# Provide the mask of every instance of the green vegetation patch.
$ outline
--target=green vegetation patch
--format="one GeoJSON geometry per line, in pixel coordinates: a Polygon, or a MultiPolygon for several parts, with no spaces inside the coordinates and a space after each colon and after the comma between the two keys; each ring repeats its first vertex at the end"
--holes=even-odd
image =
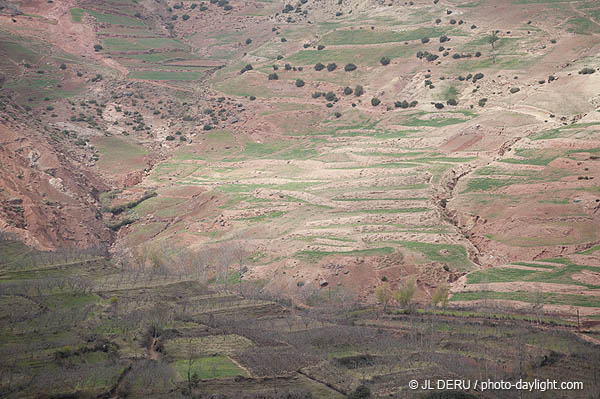
{"type": "Polygon", "coordinates": [[[600,251],[600,244],[598,245],[596,245],[588,249],[581,252],[579,253],[588,255],[593,253],[597,251],[600,251]]]}
{"type": "Polygon", "coordinates": [[[229,357],[223,356],[212,356],[208,357],[194,358],[190,361],[189,359],[175,361],[174,365],[180,381],[187,381],[189,371],[191,377],[196,377],[200,379],[214,379],[241,376],[247,376],[247,373],[232,361],[229,357]]]}
{"type": "Polygon", "coordinates": [[[588,18],[579,16],[571,18],[567,22],[567,31],[572,32],[578,34],[584,34],[586,35],[598,33],[600,32],[600,26],[594,21],[588,18]]]}
{"type": "Polygon", "coordinates": [[[142,216],[153,214],[159,217],[163,217],[176,216],[178,209],[178,205],[186,201],[185,199],[181,198],[165,197],[161,196],[146,200],[133,208],[137,215],[142,216]]]}
{"type": "Polygon", "coordinates": [[[359,211],[362,213],[375,214],[386,214],[409,213],[415,213],[426,212],[432,210],[429,208],[420,207],[416,207],[415,208],[411,208],[389,209],[368,209],[359,211]]]}
{"type": "Polygon", "coordinates": [[[326,48],[320,51],[316,50],[301,50],[285,58],[286,61],[297,65],[311,66],[319,62],[324,64],[333,63],[338,64],[338,68],[339,73],[343,73],[343,69],[339,67],[348,63],[354,63],[359,65],[374,66],[380,65],[379,59],[384,56],[392,59],[410,57],[415,53],[415,47],[411,45],[402,46],[396,45],[394,46],[380,46],[370,47],[364,46],[360,47],[334,48],[326,48]]]}
{"type": "Polygon", "coordinates": [[[277,142],[263,143],[249,142],[244,145],[244,154],[249,157],[254,158],[279,159],[285,160],[292,159],[306,159],[318,156],[318,152],[312,147],[308,147],[292,146],[292,144],[284,141],[277,142]]]}
{"type": "Polygon", "coordinates": [[[96,19],[100,23],[108,23],[117,25],[134,26],[144,26],[144,24],[141,20],[120,15],[99,13],[99,12],[87,9],[75,8],[71,8],[70,11],[73,22],[81,22],[84,14],[86,13],[90,15],[96,19]]]}
{"type": "Polygon", "coordinates": [[[391,241],[405,248],[422,253],[429,260],[448,264],[454,268],[461,271],[469,270],[473,268],[473,263],[469,260],[466,249],[463,246],[454,244],[438,244],[410,241],[391,241]]]}
{"type": "Polygon", "coordinates": [[[555,159],[561,156],[563,152],[559,150],[555,150],[523,149],[516,149],[514,152],[515,157],[516,156],[520,158],[511,158],[501,159],[499,162],[518,164],[534,165],[545,166],[555,159]]]}
{"type": "Polygon", "coordinates": [[[585,271],[591,271],[596,273],[600,273],[600,267],[577,265],[569,262],[562,267],[552,269],[548,271],[528,270],[512,268],[494,268],[473,272],[467,276],[467,284],[480,284],[500,282],[518,282],[516,281],[580,285],[592,289],[600,288],[600,286],[589,284],[572,279],[572,275],[585,271]]]}
{"type": "Polygon", "coordinates": [[[467,284],[479,284],[501,282],[520,281],[538,272],[534,270],[528,270],[513,268],[502,268],[498,267],[496,268],[492,268],[488,270],[482,270],[471,273],[467,277],[467,284]]]}
{"type": "Polygon", "coordinates": [[[270,211],[272,212],[267,212],[258,216],[241,218],[234,219],[232,220],[243,221],[256,222],[260,222],[271,219],[277,218],[286,214],[288,212],[282,211],[270,211]]]}
{"type": "Polygon", "coordinates": [[[512,292],[503,292],[482,291],[478,292],[464,292],[453,294],[451,298],[452,302],[490,299],[511,300],[530,303],[541,303],[555,305],[562,305],[588,307],[600,307],[600,298],[591,296],[568,294],[561,294],[542,292],[526,292],[522,291],[512,292]]]}
{"type": "Polygon", "coordinates": [[[468,119],[456,118],[452,117],[448,118],[441,118],[421,119],[418,117],[426,114],[428,114],[424,112],[421,112],[408,115],[408,119],[401,123],[402,125],[407,126],[414,126],[437,127],[442,127],[455,124],[463,123],[468,121],[468,119]]]}
{"type": "Polygon", "coordinates": [[[142,169],[146,166],[144,161],[144,157],[147,153],[146,149],[142,146],[117,137],[102,137],[94,140],[94,144],[99,150],[101,155],[98,164],[101,169],[116,174],[125,173],[133,170],[142,169]]]}
{"type": "Polygon", "coordinates": [[[183,71],[171,71],[149,70],[145,70],[143,71],[132,71],[128,74],[128,78],[136,79],[151,80],[155,80],[159,81],[164,80],[192,81],[197,80],[204,76],[206,74],[201,71],[191,71],[187,72],[183,71]]]}
{"type": "Polygon", "coordinates": [[[159,49],[188,49],[188,46],[176,39],[168,38],[164,38],[106,38],[103,42],[104,50],[108,52],[114,52],[143,51],[159,49]]]}
{"type": "Polygon", "coordinates": [[[393,31],[386,31],[365,29],[351,30],[337,30],[327,34],[323,38],[319,43],[323,45],[362,45],[408,41],[415,40],[419,40],[425,37],[432,38],[441,36],[454,31],[452,28],[440,27],[436,27],[426,28],[422,27],[414,30],[397,32],[393,31]]]}
{"type": "Polygon", "coordinates": [[[249,339],[239,335],[231,334],[227,335],[213,335],[191,338],[178,338],[167,340],[164,345],[167,353],[171,356],[177,358],[185,358],[189,357],[189,353],[202,354],[210,355],[215,353],[222,354],[228,354],[247,349],[255,345],[249,339]]]}
{"type": "Polygon", "coordinates": [[[394,253],[394,248],[390,247],[382,247],[380,248],[373,248],[358,250],[335,252],[337,251],[330,251],[308,250],[300,251],[295,254],[294,253],[294,257],[305,260],[310,261],[318,261],[323,258],[329,256],[335,255],[340,256],[375,256],[388,255],[394,253]]]}
{"type": "Polygon", "coordinates": [[[531,267],[542,268],[549,269],[553,269],[555,266],[545,264],[541,264],[528,262],[515,262],[512,264],[517,265],[531,267]]]}
{"type": "Polygon", "coordinates": [[[470,178],[467,183],[467,187],[462,193],[477,191],[487,191],[496,189],[516,184],[524,183],[524,180],[518,179],[511,179],[489,178],[470,178]]]}

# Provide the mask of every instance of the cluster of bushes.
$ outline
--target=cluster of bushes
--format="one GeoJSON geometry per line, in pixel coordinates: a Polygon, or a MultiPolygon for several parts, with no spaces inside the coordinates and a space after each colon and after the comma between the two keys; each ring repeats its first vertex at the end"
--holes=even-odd
{"type": "Polygon", "coordinates": [[[595,73],[597,71],[593,68],[586,67],[582,69],[578,72],[578,73],[582,75],[586,75],[595,73]]]}
{"type": "MultiPolygon", "coordinates": [[[[290,4],[289,3],[285,5],[281,12],[285,14],[285,13],[289,13],[293,12],[297,14],[301,14],[305,16],[308,14],[308,10],[302,10],[302,5],[307,3],[308,0],[300,0],[300,1],[295,7],[290,4]]],[[[288,16],[287,22],[292,22],[292,18],[288,16]]]]}
{"type": "Polygon", "coordinates": [[[211,5],[212,4],[216,4],[224,9],[225,11],[229,11],[233,9],[233,7],[229,4],[229,0],[210,0],[211,5]]]}
{"type": "Polygon", "coordinates": [[[466,54],[454,53],[452,56],[453,59],[470,58],[472,58],[472,54],[468,53],[466,54]]]}
{"type": "Polygon", "coordinates": [[[324,97],[327,101],[332,102],[336,102],[339,100],[338,99],[335,94],[331,91],[330,91],[326,93],[324,92],[315,92],[312,94],[312,98],[316,99],[322,97],[324,97]]]}
{"type": "Polygon", "coordinates": [[[415,100],[410,102],[410,104],[407,100],[404,100],[400,101],[396,101],[394,104],[396,108],[404,108],[402,109],[411,108],[415,108],[418,103],[419,102],[415,100]]]}
{"type": "Polygon", "coordinates": [[[314,68],[316,71],[320,71],[326,68],[327,68],[328,71],[333,71],[337,68],[337,64],[333,63],[330,63],[326,66],[323,64],[319,62],[320,63],[315,64],[314,68]]]}
{"type": "Polygon", "coordinates": [[[484,74],[482,73],[477,73],[474,75],[470,73],[465,77],[461,75],[456,78],[460,81],[467,81],[472,80],[473,83],[475,83],[479,80],[483,79],[484,78],[484,74]]]}
{"type": "Polygon", "coordinates": [[[418,51],[416,55],[417,58],[421,59],[425,59],[430,62],[432,62],[438,59],[439,57],[438,55],[432,54],[427,51],[418,51]]]}

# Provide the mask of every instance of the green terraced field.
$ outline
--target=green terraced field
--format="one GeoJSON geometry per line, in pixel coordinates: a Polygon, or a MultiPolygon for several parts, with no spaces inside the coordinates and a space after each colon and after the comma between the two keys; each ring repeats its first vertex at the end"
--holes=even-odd
{"type": "Polygon", "coordinates": [[[131,26],[144,26],[144,23],[139,19],[127,17],[121,15],[109,14],[101,13],[93,10],[77,8],[71,8],[70,11],[72,18],[73,22],[82,22],[83,14],[88,14],[94,18],[98,23],[106,23],[118,25],[131,26]]]}
{"type": "Polygon", "coordinates": [[[144,51],[158,49],[186,49],[189,47],[176,39],[168,38],[137,38],[133,39],[117,38],[107,38],[103,40],[104,50],[108,52],[123,52],[144,51]]]}

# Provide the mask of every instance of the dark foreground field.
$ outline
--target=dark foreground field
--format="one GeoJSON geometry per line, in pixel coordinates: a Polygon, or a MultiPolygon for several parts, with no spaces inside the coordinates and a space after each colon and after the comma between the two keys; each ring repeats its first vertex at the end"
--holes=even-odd
{"type": "Polygon", "coordinates": [[[177,274],[158,269],[141,271],[118,266],[102,255],[91,253],[40,253],[11,240],[0,243],[1,258],[0,283],[0,396],[8,398],[35,397],[97,397],[289,398],[433,397],[597,398],[600,393],[600,351],[580,335],[576,324],[546,317],[532,318],[525,315],[484,312],[460,312],[441,309],[413,309],[410,313],[400,309],[360,308],[351,299],[338,294],[336,290],[324,291],[314,307],[301,309],[276,298],[261,298],[258,283],[240,283],[233,278],[228,284],[202,284],[194,273],[183,271],[177,274]],[[427,393],[408,389],[409,380],[442,379],[486,380],[553,379],[559,381],[584,381],[584,391],[522,392],[513,391],[467,392],[427,393]]]}

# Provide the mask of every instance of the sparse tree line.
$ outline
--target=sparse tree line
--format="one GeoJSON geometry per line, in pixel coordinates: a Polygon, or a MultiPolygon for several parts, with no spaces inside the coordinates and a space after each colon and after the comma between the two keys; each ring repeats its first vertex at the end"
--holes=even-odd
{"type": "MultiPolygon", "coordinates": [[[[377,302],[383,306],[383,311],[387,312],[389,304],[393,301],[402,309],[408,312],[414,312],[416,306],[412,301],[417,289],[417,282],[416,277],[412,276],[406,279],[396,290],[392,290],[386,278],[382,278],[382,282],[375,290],[375,295],[377,302]]],[[[442,284],[435,288],[431,296],[431,304],[434,308],[439,306],[443,308],[447,306],[449,299],[449,286],[446,284],[442,284]]]]}
{"type": "Polygon", "coordinates": [[[221,283],[226,291],[229,285],[232,273],[237,273],[237,280],[241,280],[243,274],[247,269],[244,264],[246,254],[241,244],[229,244],[195,250],[190,250],[183,248],[177,248],[167,243],[161,243],[154,245],[147,245],[137,249],[128,249],[118,248],[115,252],[113,258],[116,264],[123,272],[123,278],[133,279],[135,285],[139,279],[144,279],[167,278],[178,280],[191,279],[205,283],[212,277],[216,283],[221,283]]]}

